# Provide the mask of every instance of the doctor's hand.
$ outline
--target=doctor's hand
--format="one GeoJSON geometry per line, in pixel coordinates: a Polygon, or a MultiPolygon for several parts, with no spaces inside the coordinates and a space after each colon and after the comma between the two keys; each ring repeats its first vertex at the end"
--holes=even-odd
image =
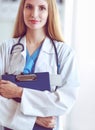
{"type": "Polygon", "coordinates": [[[15,84],[9,81],[4,80],[0,80],[0,95],[6,98],[10,98],[8,99],[13,98],[17,98],[15,97],[21,98],[22,94],[23,88],[19,87],[15,84]]]}
{"type": "Polygon", "coordinates": [[[52,116],[48,117],[37,117],[36,122],[38,125],[48,128],[54,128],[56,123],[56,117],[52,116]]]}

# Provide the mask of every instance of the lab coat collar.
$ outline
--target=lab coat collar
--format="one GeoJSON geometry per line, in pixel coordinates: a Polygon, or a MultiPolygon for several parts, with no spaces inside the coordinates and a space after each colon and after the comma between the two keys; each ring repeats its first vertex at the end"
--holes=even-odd
{"type": "Polygon", "coordinates": [[[23,44],[24,48],[24,52],[23,50],[21,53],[24,57],[26,60],[26,36],[23,36],[21,39],[20,43],[23,44]]]}
{"type": "MultiPolygon", "coordinates": [[[[48,37],[46,37],[42,44],[41,51],[45,52],[49,54],[55,53],[53,47],[52,40],[48,37]]],[[[22,38],[20,42],[24,45],[24,51],[22,53],[23,56],[26,57],[26,36],[22,37],[22,38]]]]}
{"type": "Polygon", "coordinates": [[[42,49],[41,50],[45,52],[50,54],[55,53],[53,48],[53,44],[51,39],[48,37],[47,36],[42,44],[42,49]]]}

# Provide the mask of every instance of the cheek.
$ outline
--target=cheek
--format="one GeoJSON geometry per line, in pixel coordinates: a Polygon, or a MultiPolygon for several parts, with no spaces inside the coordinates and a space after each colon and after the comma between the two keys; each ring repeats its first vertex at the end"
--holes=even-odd
{"type": "Polygon", "coordinates": [[[29,18],[29,17],[26,12],[24,13],[23,14],[24,22],[27,23],[27,21],[29,18]]]}
{"type": "Polygon", "coordinates": [[[25,22],[26,15],[25,12],[23,12],[23,17],[25,22]]]}
{"type": "Polygon", "coordinates": [[[42,19],[46,21],[47,21],[48,15],[48,13],[44,13],[43,15],[42,13],[42,19]]]}
{"type": "Polygon", "coordinates": [[[25,11],[23,11],[23,17],[26,18],[30,15],[29,12],[25,11]]]}

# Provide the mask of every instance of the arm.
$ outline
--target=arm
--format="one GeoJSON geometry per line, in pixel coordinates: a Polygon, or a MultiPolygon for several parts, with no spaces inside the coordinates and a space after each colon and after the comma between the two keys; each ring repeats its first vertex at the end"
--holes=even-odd
{"type": "MultiPolygon", "coordinates": [[[[3,126],[7,127],[11,129],[22,130],[27,130],[25,129],[31,130],[35,123],[36,119],[35,117],[31,116],[25,116],[20,110],[20,104],[10,99],[10,100],[6,98],[5,98],[0,95],[0,125],[3,126]],[[24,128],[23,126],[22,124],[24,124],[24,128]]],[[[8,47],[7,45],[3,43],[4,44],[0,44],[0,75],[4,74],[5,73],[7,69],[9,64],[9,60],[8,47]]]]}
{"type": "Polygon", "coordinates": [[[23,88],[22,87],[18,87],[17,85],[9,81],[5,80],[0,80],[0,95],[2,95],[4,97],[9,99],[19,97],[17,98],[21,98],[23,90],[23,88]]]}
{"type": "MultiPolygon", "coordinates": [[[[40,125],[48,128],[54,127],[55,122],[53,125],[54,120],[55,119],[51,117],[47,117],[43,119],[44,118],[39,117],[38,116],[37,121],[35,117],[31,116],[27,116],[23,115],[23,114],[20,110],[20,104],[17,103],[12,100],[9,100],[9,99],[10,98],[19,97],[20,98],[22,94],[23,90],[21,87],[19,87],[15,84],[9,81],[1,80],[0,83],[0,94],[3,96],[2,98],[0,95],[0,117],[2,117],[0,121],[0,125],[8,127],[8,128],[21,130],[21,129],[23,130],[28,128],[32,129],[32,126],[33,128],[35,122],[40,125]],[[21,127],[23,127],[22,123],[23,125],[24,123],[24,128],[21,127]],[[5,99],[6,98],[8,98],[8,99],[5,99]],[[18,126],[17,124],[18,121],[18,126]],[[3,97],[5,97],[4,99],[3,97]]],[[[8,67],[8,62],[4,59],[9,59],[7,58],[9,57],[5,58],[4,51],[2,51],[3,46],[5,48],[4,44],[3,44],[2,48],[0,45],[0,62],[3,64],[0,64],[0,72],[1,74],[4,73],[6,67],[3,65],[6,65],[6,62],[8,67]],[[3,56],[2,58],[2,54],[3,52],[3,56]]]]}
{"type": "MultiPolygon", "coordinates": [[[[21,97],[23,90],[21,87],[19,87],[15,84],[9,81],[1,80],[0,83],[1,84],[0,87],[0,91],[2,96],[6,98],[12,98],[17,97],[21,98],[21,97]]],[[[47,128],[54,128],[56,120],[56,118],[54,117],[37,117],[36,122],[37,124],[47,128]]],[[[5,119],[6,119],[10,120],[8,118],[10,117],[7,118],[5,115],[5,119]]],[[[3,123],[5,127],[5,124],[4,124],[6,121],[3,123]]],[[[21,125],[22,127],[22,123],[21,121],[21,125]]],[[[19,120],[18,117],[17,119],[19,120]]]]}
{"type": "Polygon", "coordinates": [[[5,126],[11,129],[24,130],[28,129],[31,130],[33,127],[36,120],[36,118],[31,116],[26,116],[22,114],[24,113],[20,112],[20,104],[10,99],[10,100],[0,96],[0,125],[5,126]],[[24,123],[24,128],[23,126],[24,123]]]}
{"type": "Polygon", "coordinates": [[[79,88],[79,85],[78,72],[76,60],[74,52],[72,50],[64,52],[66,53],[64,54],[63,55],[63,50],[60,50],[61,52],[59,59],[60,65],[60,73],[62,77],[63,82],[62,86],[59,86],[56,91],[48,92],[50,91],[43,91],[45,92],[34,90],[29,90],[25,88],[24,88],[22,96],[21,105],[21,110],[24,114],[29,115],[45,117],[46,116],[55,116],[62,115],[70,110],[75,102],[77,96],[77,92],[79,88]],[[28,111],[26,108],[26,103],[29,109],[28,111]]]}

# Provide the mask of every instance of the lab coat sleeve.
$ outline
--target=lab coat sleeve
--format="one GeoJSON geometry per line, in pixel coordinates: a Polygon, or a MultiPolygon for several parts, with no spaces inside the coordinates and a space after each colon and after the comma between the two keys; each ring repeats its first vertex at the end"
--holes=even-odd
{"type": "Polygon", "coordinates": [[[57,116],[62,115],[69,111],[72,107],[75,102],[77,95],[77,94],[79,87],[79,79],[78,72],[75,55],[73,51],[71,49],[70,51],[66,51],[65,54],[61,53],[60,54],[59,60],[60,64],[60,73],[62,77],[62,79],[63,85],[57,88],[57,90],[53,92],[45,91],[41,91],[29,89],[24,88],[24,89],[22,97],[21,106],[21,111],[26,115],[39,116],[43,117],[48,116],[57,116]],[[27,108],[28,106],[28,110],[27,108]]]}
{"type": "MultiPolygon", "coordinates": [[[[32,130],[33,127],[35,123],[36,117],[30,116],[25,116],[20,110],[20,104],[11,99],[3,98],[5,97],[0,96],[0,125],[3,126],[16,130],[32,130]]],[[[11,40],[12,41],[2,43],[1,45],[0,43],[0,77],[1,79],[1,75],[5,73],[6,71],[7,73],[9,62],[10,53],[9,49],[11,45],[12,46],[13,41],[11,40]]]]}
{"type": "Polygon", "coordinates": [[[20,104],[10,99],[7,99],[1,96],[0,97],[0,125],[3,126],[4,126],[11,129],[18,130],[25,130],[29,129],[27,130],[32,130],[33,126],[34,126],[35,120],[36,118],[31,116],[27,116],[23,115],[23,114],[20,110],[20,104]]]}

